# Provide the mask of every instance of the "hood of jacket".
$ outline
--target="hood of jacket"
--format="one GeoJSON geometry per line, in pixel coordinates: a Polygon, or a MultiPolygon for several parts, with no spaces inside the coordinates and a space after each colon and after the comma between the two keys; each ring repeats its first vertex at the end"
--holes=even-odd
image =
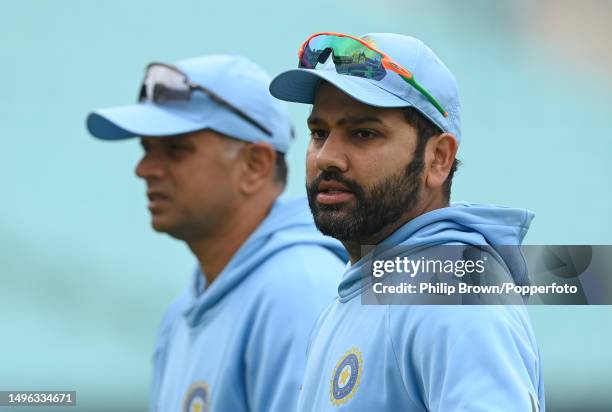
{"type": "Polygon", "coordinates": [[[462,202],[457,202],[448,207],[437,209],[419,216],[408,222],[383,241],[372,251],[353,264],[344,275],[339,287],[340,300],[346,301],[366,286],[360,282],[364,271],[369,269],[369,258],[378,250],[401,245],[407,247],[445,245],[456,244],[461,245],[488,246],[508,268],[516,284],[524,284],[528,283],[526,263],[520,247],[535,213],[526,209],[462,202]]]}
{"type": "Polygon", "coordinates": [[[282,195],[276,200],[267,216],[236,252],[212,284],[206,288],[205,279],[199,266],[195,271],[190,287],[185,292],[185,315],[189,325],[193,327],[198,324],[204,313],[222,300],[266,260],[283,249],[299,244],[315,244],[328,249],[344,261],[348,260],[347,254],[341,243],[334,239],[323,235],[316,229],[307,201],[305,197],[290,198],[286,195],[282,195]]]}

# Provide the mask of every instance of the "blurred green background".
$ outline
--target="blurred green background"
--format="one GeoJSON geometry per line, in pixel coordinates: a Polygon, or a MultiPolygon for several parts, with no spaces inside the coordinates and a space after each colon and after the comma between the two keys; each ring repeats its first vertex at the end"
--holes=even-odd
{"type": "MultiPolygon", "coordinates": [[[[533,244],[612,244],[610,164],[612,159],[612,52],[610,48],[612,1],[441,1],[381,0],[377,1],[237,2],[130,0],[24,1],[3,2],[0,18],[0,171],[2,178],[0,214],[0,390],[77,390],[78,411],[139,411],[147,408],[151,353],[157,327],[165,307],[188,280],[195,261],[183,244],[151,231],[143,184],[132,174],[141,152],[137,142],[105,143],[90,138],[84,127],[85,115],[94,108],[135,102],[145,64],[153,60],[170,61],[205,54],[233,51],[254,59],[272,75],[296,65],[298,45],[311,33],[324,30],[361,34],[384,31],[415,35],[431,46],[455,73],[461,89],[463,109],[463,142],[458,156],[464,163],[455,178],[453,199],[527,207],[538,213],[525,242],[533,244]]],[[[568,307],[530,307],[543,358],[549,411],[612,411],[612,307],[568,307]]],[[[303,191],[307,106],[290,105],[299,138],[290,153],[290,193],[303,191]]]]}

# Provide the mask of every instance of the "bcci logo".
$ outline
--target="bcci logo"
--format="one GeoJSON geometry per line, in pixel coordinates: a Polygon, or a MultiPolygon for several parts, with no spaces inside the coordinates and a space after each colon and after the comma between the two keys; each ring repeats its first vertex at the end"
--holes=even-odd
{"type": "Polygon", "coordinates": [[[196,382],[191,385],[186,395],[183,408],[183,412],[208,412],[209,408],[209,392],[208,385],[204,382],[196,382]]]}
{"type": "Polygon", "coordinates": [[[348,401],[354,394],[359,386],[363,365],[361,352],[357,349],[353,348],[346,353],[337,364],[334,370],[332,377],[330,389],[330,398],[333,405],[340,405],[348,401]]]}

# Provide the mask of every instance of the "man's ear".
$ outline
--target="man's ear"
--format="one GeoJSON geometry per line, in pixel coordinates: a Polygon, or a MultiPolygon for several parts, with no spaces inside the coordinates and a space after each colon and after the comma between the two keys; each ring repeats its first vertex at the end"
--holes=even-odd
{"type": "Polygon", "coordinates": [[[430,138],[426,145],[427,161],[427,174],[425,180],[426,187],[432,189],[442,187],[449,174],[458,149],[458,145],[454,135],[447,133],[442,133],[440,135],[430,138]]]}
{"type": "Polygon", "coordinates": [[[240,190],[243,194],[248,195],[255,193],[259,190],[267,183],[272,181],[276,159],[276,153],[274,148],[266,142],[246,144],[241,151],[242,166],[240,183],[239,184],[240,190]]]}

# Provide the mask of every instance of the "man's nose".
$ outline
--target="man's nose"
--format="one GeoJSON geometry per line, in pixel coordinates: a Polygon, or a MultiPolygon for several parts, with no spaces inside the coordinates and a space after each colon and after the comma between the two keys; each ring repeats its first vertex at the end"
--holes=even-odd
{"type": "Polygon", "coordinates": [[[338,133],[331,132],[328,136],[321,147],[315,152],[315,165],[320,171],[335,170],[341,172],[346,172],[348,168],[349,163],[346,150],[342,136],[338,133]]]}
{"type": "Polygon", "coordinates": [[[151,179],[159,178],[163,177],[165,171],[163,163],[158,157],[151,154],[145,154],[141,160],[137,163],[135,170],[135,174],[139,177],[146,180],[151,179]]]}

